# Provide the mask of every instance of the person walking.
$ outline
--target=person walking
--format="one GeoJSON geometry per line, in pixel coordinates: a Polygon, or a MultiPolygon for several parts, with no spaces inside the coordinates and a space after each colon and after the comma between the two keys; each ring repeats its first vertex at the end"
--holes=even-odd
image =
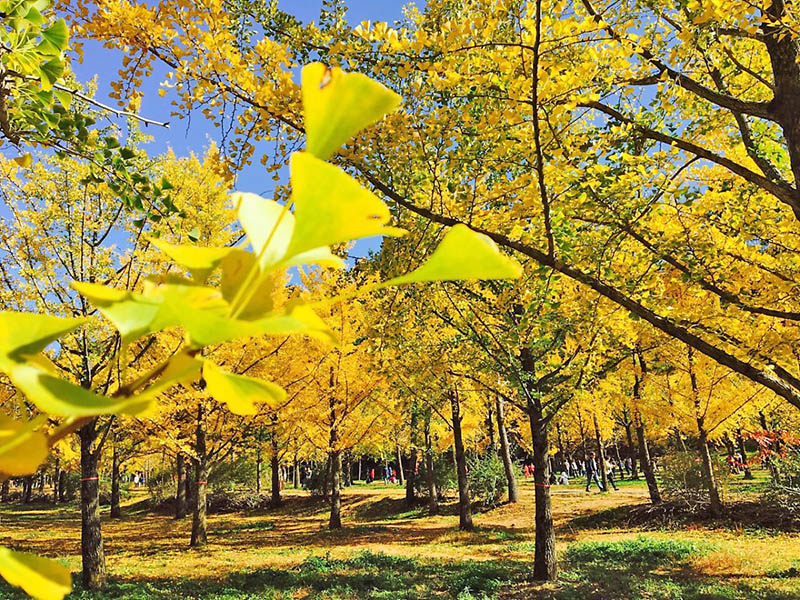
{"type": "Polygon", "coordinates": [[[595,482],[600,491],[605,491],[599,477],[598,467],[595,458],[596,454],[592,451],[585,461],[585,474],[587,481],[586,488],[586,492],[589,492],[592,481],[595,482]]]}
{"type": "Polygon", "coordinates": [[[615,474],[614,476],[615,465],[613,461],[607,460],[605,466],[606,468],[607,480],[616,492],[618,490],[615,481],[615,474]]]}

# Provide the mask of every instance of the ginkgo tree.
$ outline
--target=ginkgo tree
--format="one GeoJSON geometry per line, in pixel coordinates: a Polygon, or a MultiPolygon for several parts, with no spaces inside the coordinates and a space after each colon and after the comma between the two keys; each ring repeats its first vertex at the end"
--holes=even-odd
{"type": "MultiPolygon", "coordinates": [[[[207,358],[206,347],[236,339],[269,334],[305,334],[336,344],[336,336],[313,309],[330,303],[330,298],[299,299],[275,309],[272,300],[274,275],[291,266],[343,264],[330,250],[329,245],[373,235],[401,235],[403,231],[387,226],[390,216],[387,206],[340,169],[325,162],[338,146],[400,104],[400,96],[366,77],[315,63],[302,69],[303,105],[306,118],[307,151],[293,154],[290,167],[291,197],[284,205],[247,193],[236,193],[232,199],[250,248],[174,245],[156,239],[150,240],[186,274],[153,275],[144,282],[141,292],[123,290],[96,283],[76,283],[75,288],[98,309],[118,334],[122,351],[143,336],[178,327],[182,332],[181,349],[144,373],[129,377],[123,360],[116,388],[105,395],[60,377],[51,358],[60,338],[88,324],[85,318],[18,312],[0,312],[0,368],[19,391],[43,413],[62,421],[49,436],[41,430],[40,419],[25,423],[9,419],[3,421],[0,461],[16,464],[25,459],[27,447],[46,448],[102,414],[146,414],[156,397],[177,385],[201,387],[204,393],[225,402],[232,412],[249,412],[255,403],[280,403],[286,394],[277,384],[228,372],[207,358]]],[[[489,239],[463,226],[451,229],[425,264],[409,274],[361,289],[360,293],[379,286],[447,279],[518,278],[521,266],[501,253],[489,239]]],[[[0,553],[0,575],[39,599],[61,598],[71,589],[69,571],[57,563],[5,548],[0,553]]]]}

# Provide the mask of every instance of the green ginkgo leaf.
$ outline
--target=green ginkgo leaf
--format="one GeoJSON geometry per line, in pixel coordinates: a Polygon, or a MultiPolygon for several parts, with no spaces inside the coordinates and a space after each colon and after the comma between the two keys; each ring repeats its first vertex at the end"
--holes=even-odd
{"type": "Polygon", "coordinates": [[[329,68],[318,62],[304,66],[301,74],[304,121],[307,139],[306,146],[308,152],[323,160],[329,158],[341,146],[365,127],[379,120],[386,114],[396,109],[402,98],[381,84],[360,73],[346,73],[338,68],[329,68]]]}
{"type": "Polygon", "coordinates": [[[34,364],[21,364],[7,369],[6,373],[14,386],[42,411],[53,416],[91,416],[107,414],[138,414],[146,410],[150,403],[150,398],[129,397],[111,398],[99,395],[91,391],[60,378],[34,364]]]}
{"type": "Polygon", "coordinates": [[[224,258],[235,249],[228,247],[201,247],[189,245],[174,245],[155,238],[149,238],[150,242],[179,265],[187,269],[195,280],[200,283],[204,282],[210,273],[220,265],[224,258]]]}
{"type": "Polygon", "coordinates": [[[385,226],[391,216],[388,207],[376,196],[343,171],[306,152],[298,152],[291,155],[290,176],[292,188],[292,201],[295,206],[295,221],[294,232],[287,252],[287,256],[294,256],[312,249],[371,236],[380,235],[398,236],[405,234],[404,230],[385,226]]]}
{"type": "Polygon", "coordinates": [[[225,371],[212,362],[204,361],[202,374],[206,384],[206,391],[217,400],[226,404],[231,412],[241,415],[252,415],[257,413],[257,404],[266,404],[273,408],[285,401],[286,393],[281,387],[273,383],[245,376],[232,374],[225,371]]]}
{"type": "Polygon", "coordinates": [[[0,473],[11,476],[21,476],[34,473],[47,457],[48,451],[47,439],[44,434],[33,429],[32,423],[25,424],[0,413],[0,473]]]}
{"type": "Polygon", "coordinates": [[[485,235],[476,232],[465,225],[459,224],[454,226],[447,232],[439,245],[423,265],[410,273],[384,282],[384,286],[415,282],[469,280],[514,279],[522,275],[522,266],[511,258],[501,253],[495,243],[485,235]]]}
{"type": "Polygon", "coordinates": [[[72,591],[71,575],[68,568],[53,560],[26,553],[16,551],[0,546],[0,575],[11,585],[20,587],[28,594],[38,600],[61,600],[72,591]]]}
{"type": "Polygon", "coordinates": [[[80,318],[64,318],[41,314],[18,312],[0,311],[0,356],[5,356],[16,361],[23,361],[27,357],[37,354],[60,337],[82,325],[88,319],[80,318]]]}
{"type": "Polygon", "coordinates": [[[119,332],[123,343],[129,342],[147,333],[158,330],[152,327],[159,310],[159,302],[145,298],[143,295],[92,283],[73,282],[72,287],[89,300],[114,326],[119,332]]]}
{"type": "Polygon", "coordinates": [[[48,28],[41,32],[42,40],[37,49],[42,52],[51,55],[58,55],[67,48],[69,39],[69,31],[65,21],[62,17],[56,21],[48,28]]]}

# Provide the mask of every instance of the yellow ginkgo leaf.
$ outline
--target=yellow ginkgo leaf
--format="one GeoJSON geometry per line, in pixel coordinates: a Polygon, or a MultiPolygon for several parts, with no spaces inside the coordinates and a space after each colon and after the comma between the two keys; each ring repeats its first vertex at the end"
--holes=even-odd
{"type": "Polygon", "coordinates": [[[38,600],[61,600],[72,590],[71,575],[68,569],[56,561],[31,554],[0,547],[0,575],[11,585],[20,587],[28,594],[38,600]]]}
{"type": "Polygon", "coordinates": [[[48,452],[47,440],[44,434],[33,429],[30,423],[25,424],[0,413],[0,473],[11,476],[21,476],[34,473],[41,464],[46,459],[48,452]]]}
{"type": "Polygon", "coordinates": [[[245,376],[232,374],[223,370],[211,361],[204,361],[202,374],[206,384],[206,390],[217,400],[226,404],[231,412],[241,415],[251,415],[256,414],[258,404],[266,403],[271,407],[275,407],[285,400],[286,394],[281,387],[273,383],[245,376]]]}

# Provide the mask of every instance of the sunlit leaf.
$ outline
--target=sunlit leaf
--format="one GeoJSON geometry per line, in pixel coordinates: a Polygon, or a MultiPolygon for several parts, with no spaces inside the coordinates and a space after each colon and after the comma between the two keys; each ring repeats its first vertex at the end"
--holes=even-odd
{"type": "Polygon", "coordinates": [[[328,343],[338,344],[338,339],[336,335],[320,317],[308,305],[290,303],[282,313],[252,322],[258,327],[260,333],[269,334],[305,334],[328,343]]]}
{"type": "Polygon", "coordinates": [[[259,264],[262,271],[272,267],[284,258],[295,227],[295,219],[293,214],[285,207],[272,200],[266,199],[252,193],[235,193],[232,198],[237,210],[238,217],[255,253],[259,258],[259,264]]]}
{"type": "Polygon", "coordinates": [[[149,238],[150,242],[182,267],[186,268],[199,283],[204,282],[209,275],[233,249],[229,247],[201,247],[189,245],[174,245],[155,238],[149,238]]]}
{"type": "Polygon", "coordinates": [[[257,413],[257,404],[265,403],[271,407],[276,407],[285,400],[286,394],[281,387],[273,383],[245,376],[237,375],[226,372],[210,361],[205,361],[203,367],[203,377],[206,383],[206,390],[217,400],[226,404],[231,412],[242,415],[252,415],[257,413]]]}
{"type": "Polygon", "coordinates": [[[312,63],[304,67],[301,74],[304,121],[307,139],[306,146],[309,153],[323,160],[331,156],[343,144],[365,127],[379,120],[386,114],[394,110],[401,102],[400,96],[379,83],[360,73],[346,73],[338,68],[329,69],[321,63],[312,63]]]}
{"type": "Polygon", "coordinates": [[[20,587],[28,594],[38,600],[61,600],[72,590],[71,575],[69,569],[53,560],[26,553],[14,551],[0,546],[0,575],[11,585],[20,587]]]}
{"type": "Polygon", "coordinates": [[[26,357],[36,354],[63,335],[75,329],[87,320],[82,318],[64,318],[40,314],[18,312],[0,311],[0,354],[9,357],[14,360],[21,361],[26,357]]]}
{"type": "Polygon", "coordinates": [[[19,156],[13,159],[15,163],[24,168],[27,168],[31,166],[33,162],[33,158],[30,152],[19,156]]]}
{"type": "Polygon", "coordinates": [[[294,256],[312,249],[375,235],[401,236],[405,231],[391,227],[384,227],[391,217],[388,207],[376,196],[343,171],[305,152],[297,152],[292,155],[290,163],[292,191],[292,200],[295,206],[295,225],[287,255],[294,256]]]}
{"type": "Polygon", "coordinates": [[[387,281],[384,285],[391,285],[414,282],[435,281],[509,279],[521,277],[522,267],[514,260],[501,253],[494,242],[486,236],[472,230],[465,225],[460,224],[454,226],[448,231],[439,245],[426,262],[413,272],[387,281]]]}
{"type": "Polygon", "coordinates": [[[12,476],[20,476],[35,473],[39,466],[46,459],[48,452],[47,440],[44,434],[34,430],[30,425],[15,420],[0,413],[0,473],[12,476]]]}
{"type": "Polygon", "coordinates": [[[43,52],[57,55],[68,47],[69,33],[65,20],[62,18],[55,21],[48,29],[41,31],[42,40],[39,45],[38,49],[43,52]]]}
{"type": "Polygon", "coordinates": [[[72,287],[89,300],[114,326],[119,332],[123,342],[129,342],[149,332],[156,331],[152,326],[159,311],[159,302],[150,300],[140,294],[112,288],[98,284],[73,282],[72,287]]]}

